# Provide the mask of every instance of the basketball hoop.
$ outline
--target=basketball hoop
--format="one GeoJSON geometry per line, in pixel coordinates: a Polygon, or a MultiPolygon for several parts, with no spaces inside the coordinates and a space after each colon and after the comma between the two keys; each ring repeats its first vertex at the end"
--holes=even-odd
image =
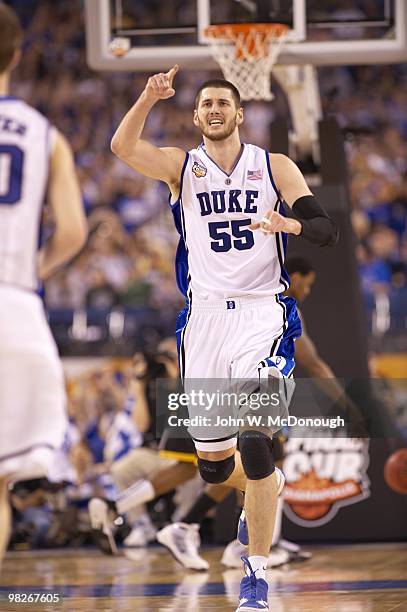
{"type": "Polygon", "coordinates": [[[220,66],[226,79],[232,82],[238,89],[243,100],[270,100],[274,98],[270,90],[270,74],[289,32],[289,27],[283,24],[245,23],[213,25],[205,29],[204,33],[208,40],[214,58],[220,66]]]}

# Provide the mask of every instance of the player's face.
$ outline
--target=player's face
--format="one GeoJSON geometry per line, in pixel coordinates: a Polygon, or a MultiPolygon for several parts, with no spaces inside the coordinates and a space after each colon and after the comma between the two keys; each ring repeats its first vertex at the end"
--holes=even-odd
{"type": "Polygon", "coordinates": [[[207,138],[214,141],[226,140],[243,121],[243,108],[237,108],[231,91],[226,88],[209,87],[202,90],[199,100],[198,107],[194,112],[194,124],[199,127],[203,135],[207,138]]]}
{"type": "Polygon", "coordinates": [[[315,271],[311,271],[307,274],[303,275],[298,272],[296,272],[290,275],[290,287],[291,293],[299,303],[300,302],[304,301],[309,294],[311,290],[313,284],[315,280],[315,271]]]}

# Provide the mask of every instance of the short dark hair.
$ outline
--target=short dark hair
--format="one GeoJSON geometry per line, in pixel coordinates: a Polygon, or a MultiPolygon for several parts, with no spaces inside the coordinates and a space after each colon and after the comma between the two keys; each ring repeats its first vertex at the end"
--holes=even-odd
{"type": "Polygon", "coordinates": [[[23,37],[23,31],[18,17],[15,11],[8,6],[0,2],[0,73],[3,73],[8,67],[12,59],[15,52],[21,45],[23,37]]]}
{"type": "Polygon", "coordinates": [[[290,275],[297,272],[303,276],[307,275],[311,272],[315,271],[313,265],[307,259],[297,255],[292,255],[285,259],[284,267],[288,274],[290,275]]]}
{"type": "Polygon", "coordinates": [[[241,104],[241,99],[240,94],[237,88],[229,81],[222,79],[210,79],[203,83],[199,88],[196,94],[195,101],[195,108],[197,108],[199,103],[199,99],[202,91],[205,88],[211,87],[220,88],[225,88],[230,90],[231,92],[237,108],[240,108],[241,104]]]}

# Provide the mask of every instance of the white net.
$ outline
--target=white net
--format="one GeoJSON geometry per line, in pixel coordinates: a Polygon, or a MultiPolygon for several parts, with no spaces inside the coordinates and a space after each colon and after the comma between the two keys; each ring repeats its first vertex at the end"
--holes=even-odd
{"type": "Polygon", "coordinates": [[[286,38],[286,32],[279,29],[271,29],[267,32],[258,29],[254,26],[244,31],[237,31],[231,26],[222,26],[221,36],[218,31],[214,33],[212,28],[208,28],[207,33],[213,57],[220,66],[226,79],[232,82],[238,89],[243,100],[273,100],[273,95],[270,88],[271,72],[286,38]]]}

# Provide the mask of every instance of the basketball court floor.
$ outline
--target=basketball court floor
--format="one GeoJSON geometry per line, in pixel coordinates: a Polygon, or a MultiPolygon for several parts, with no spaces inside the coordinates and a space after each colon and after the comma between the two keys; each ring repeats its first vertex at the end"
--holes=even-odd
{"type": "MultiPolygon", "coordinates": [[[[220,611],[231,612],[235,611],[242,571],[228,570],[220,564],[221,548],[206,549],[202,555],[210,562],[210,571],[202,573],[186,571],[162,548],[152,547],[147,549],[136,549],[127,556],[107,557],[93,550],[71,550],[8,553],[0,583],[0,610],[10,612],[24,609],[45,612],[56,610],[78,611],[163,612],[187,611],[196,612],[220,611]],[[64,601],[60,604],[9,604],[6,594],[27,591],[38,592],[38,588],[44,593],[58,593],[64,601]]],[[[310,561],[268,571],[270,589],[269,594],[270,611],[279,612],[407,612],[407,544],[370,544],[366,545],[318,546],[308,547],[314,554],[310,561]]]]}

